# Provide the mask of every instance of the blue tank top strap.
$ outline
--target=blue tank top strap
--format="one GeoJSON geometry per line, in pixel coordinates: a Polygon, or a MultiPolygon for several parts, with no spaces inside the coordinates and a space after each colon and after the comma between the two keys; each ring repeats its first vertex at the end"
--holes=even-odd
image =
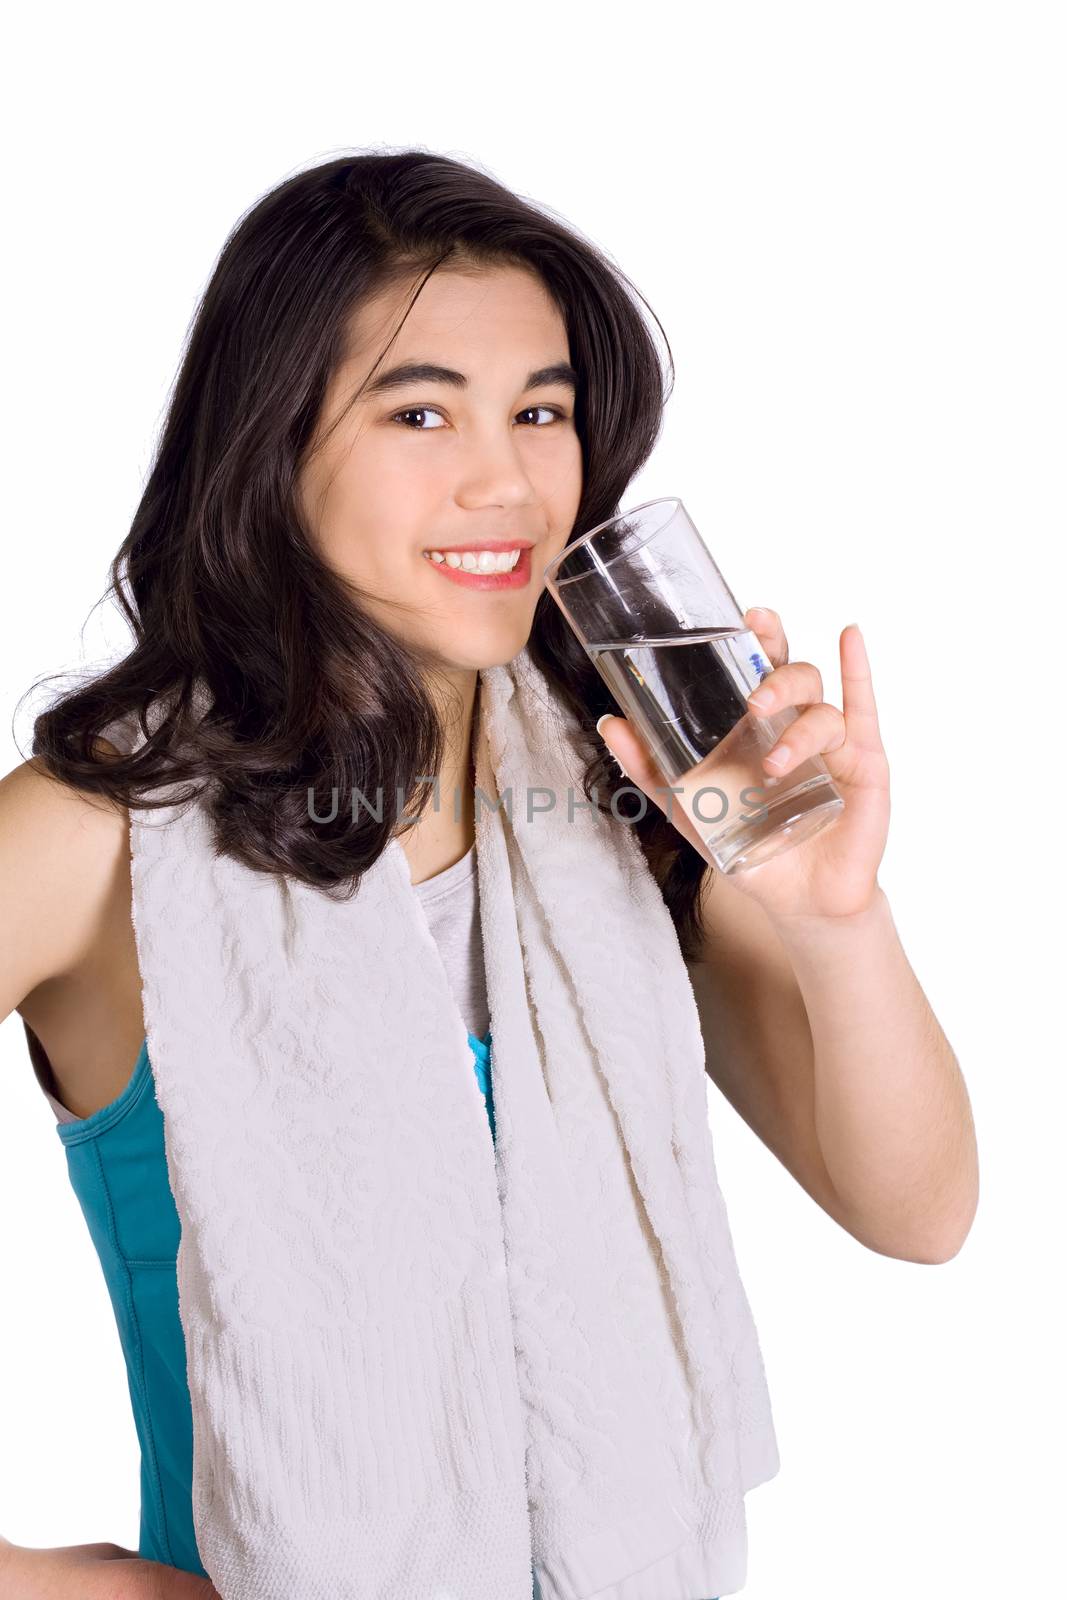
{"type": "Polygon", "coordinates": [[[56,1125],[66,1151],[68,1172],[102,1266],[118,1329],[141,1456],[139,1555],[206,1577],[196,1545],[192,1517],[192,1418],[187,1384],[185,1345],[178,1312],[176,1265],[180,1226],[167,1175],[162,1114],[155,1097],[146,1042],[142,1046],[130,1080],[116,1099],[81,1122],[56,1125]]]}
{"type": "Polygon", "coordinates": [[[484,1041],[476,1038],[473,1034],[467,1034],[475,1060],[475,1073],[484,1098],[492,1135],[495,1141],[495,1123],[490,1066],[491,1044],[491,1030],[487,1033],[484,1041]]]}

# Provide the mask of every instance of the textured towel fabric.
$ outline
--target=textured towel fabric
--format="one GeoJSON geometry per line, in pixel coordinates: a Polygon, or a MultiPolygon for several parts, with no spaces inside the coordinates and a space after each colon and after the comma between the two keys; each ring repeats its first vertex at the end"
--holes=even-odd
{"type": "Polygon", "coordinates": [[[699,1015],[672,921],[631,827],[595,813],[581,795],[584,736],[524,650],[512,663],[479,672],[476,831],[483,944],[494,1049],[495,1146],[469,1065],[467,1034],[395,836],[348,901],[216,855],[205,810],[198,802],[131,811],[133,910],[147,1031],[181,1236],[177,1270],[194,1430],[193,1515],[204,1566],[226,1600],[528,1600],[532,1566],[542,1600],[645,1600],[737,1592],[746,1577],[745,1492],[778,1471],[778,1453],[760,1350],[715,1173],[699,1015]]]}
{"type": "MultiPolygon", "coordinates": [[[[198,1554],[192,1515],[192,1423],[183,1334],[179,1316],[176,1262],[180,1228],[167,1174],[162,1117],[153,1090],[152,1066],[143,1043],[131,1077],[117,1098],[85,1119],[69,1114],[55,1126],[64,1149],[69,1178],[100,1261],[119,1336],[140,1455],[140,1508],[137,1553],[143,1558],[208,1577],[198,1554]]],[[[492,1123],[491,1041],[478,1039],[469,1034],[471,1064],[492,1123]]],[[[49,1068],[38,1041],[24,1022],[31,1058],[49,1068]]],[[[57,1389],[66,1384],[62,1370],[53,1371],[57,1389]]]]}

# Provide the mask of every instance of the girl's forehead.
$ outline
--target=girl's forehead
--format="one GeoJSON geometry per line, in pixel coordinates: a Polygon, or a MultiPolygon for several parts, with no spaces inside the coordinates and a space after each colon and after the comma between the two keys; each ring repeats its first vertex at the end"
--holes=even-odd
{"type": "Polygon", "coordinates": [[[412,304],[413,283],[394,285],[367,298],[350,317],[345,363],[369,371],[387,345],[389,364],[412,359],[441,360],[476,345],[479,339],[514,342],[560,331],[564,321],[542,280],[528,268],[500,265],[474,269],[439,268],[425,283],[412,304]]]}

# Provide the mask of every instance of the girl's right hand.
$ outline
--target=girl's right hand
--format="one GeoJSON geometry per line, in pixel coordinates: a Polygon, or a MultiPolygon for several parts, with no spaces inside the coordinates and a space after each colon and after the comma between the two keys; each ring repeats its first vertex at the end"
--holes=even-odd
{"type": "Polygon", "coordinates": [[[163,1564],[141,1558],[134,1552],[109,1542],[54,1548],[20,1547],[0,1537],[0,1588],[5,1600],[220,1600],[210,1580],[163,1564]]]}

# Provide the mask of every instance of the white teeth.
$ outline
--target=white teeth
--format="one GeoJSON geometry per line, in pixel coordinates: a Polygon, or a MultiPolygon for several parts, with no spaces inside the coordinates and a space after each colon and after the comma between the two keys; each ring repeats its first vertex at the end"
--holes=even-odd
{"type": "Polygon", "coordinates": [[[478,573],[507,572],[513,570],[521,556],[521,550],[498,552],[485,551],[460,553],[453,551],[444,553],[434,550],[428,552],[431,559],[438,564],[447,563],[450,567],[478,573]]]}

